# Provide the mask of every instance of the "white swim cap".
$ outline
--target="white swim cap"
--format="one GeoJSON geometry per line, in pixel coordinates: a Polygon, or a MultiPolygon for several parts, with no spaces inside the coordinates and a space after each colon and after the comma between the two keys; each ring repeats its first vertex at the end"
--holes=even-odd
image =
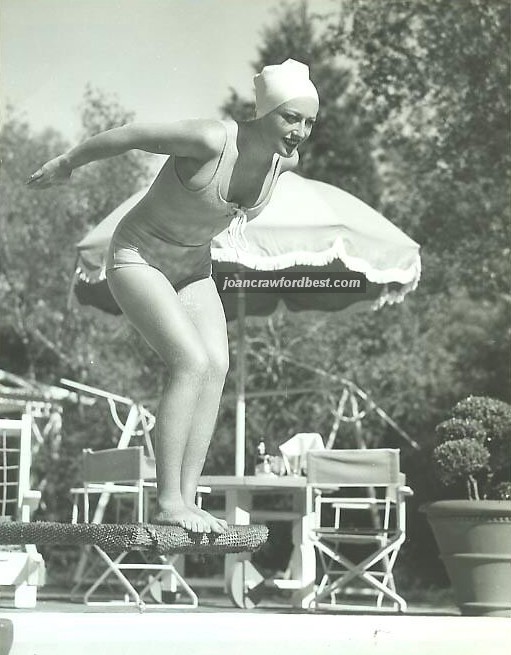
{"type": "Polygon", "coordinates": [[[303,97],[315,99],[319,103],[317,90],[309,78],[309,70],[308,66],[292,59],[288,59],[280,65],[265,66],[261,72],[254,77],[254,81],[256,100],[256,118],[263,116],[289,100],[303,97]]]}

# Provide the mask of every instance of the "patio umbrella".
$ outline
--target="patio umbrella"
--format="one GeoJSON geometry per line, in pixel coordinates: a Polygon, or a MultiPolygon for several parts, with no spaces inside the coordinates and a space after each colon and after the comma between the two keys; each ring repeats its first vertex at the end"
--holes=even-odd
{"type": "MultiPolygon", "coordinates": [[[[213,274],[233,272],[273,271],[273,276],[301,272],[355,272],[361,275],[365,283],[365,291],[344,293],[302,291],[290,293],[285,289],[269,292],[219,291],[228,321],[238,318],[239,344],[237,371],[236,448],[236,474],[243,474],[245,445],[245,387],[244,320],[246,315],[270,315],[281,301],[292,311],[311,309],[338,311],[361,305],[378,307],[386,303],[401,302],[408,292],[416,288],[420,277],[419,245],[407,236],[383,216],[351,194],[329,184],[304,178],[292,172],[285,172],[279,179],[270,202],[261,214],[247,225],[243,245],[234,248],[224,231],[212,241],[213,274]]],[[[79,302],[114,313],[120,313],[107,287],[104,270],[105,255],[114,229],[124,214],[145,195],[148,189],[143,189],[119,206],[80,241],[74,289],[79,302]]]]}

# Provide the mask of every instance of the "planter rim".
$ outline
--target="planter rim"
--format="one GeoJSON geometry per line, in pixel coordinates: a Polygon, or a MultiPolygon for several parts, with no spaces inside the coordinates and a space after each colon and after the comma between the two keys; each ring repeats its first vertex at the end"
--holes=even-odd
{"type": "Polygon", "coordinates": [[[505,500],[443,500],[422,505],[419,510],[429,516],[451,516],[454,514],[461,514],[467,516],[474,516],[483,514],[491,516],[511,516],[511,501],[505,500]]]}

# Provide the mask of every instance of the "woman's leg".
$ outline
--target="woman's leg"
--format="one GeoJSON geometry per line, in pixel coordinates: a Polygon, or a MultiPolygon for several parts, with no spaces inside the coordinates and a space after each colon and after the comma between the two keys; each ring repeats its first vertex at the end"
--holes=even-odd
{"type": "MultiPolygon", "coordinates": [[[[131,265],[108,271],[108,282],[113,295],[126,316],[163,360],[169,369],[169,378],[162,395],[155,428],[155,446],[158,493],[159,518],[166,523],[177,524],[193,531],[208,532],[212,529],[211,523],[199,515],[184,502],[181,490],[181,471],[192,420],[208,366],[208,359],[196,327],[184,309],[173,287],[161,272],[149,266],[141,265],[131,265]]],[[[222,526],[215,526],[216,531],[222,531],[222,526]]]]}
{"type": "MultiPolygon", "coordinates": [[[[189,284],[178,292],[179,299],[201,338],[202,344],[208,358],[208,368],[206,378],[200,393],[191,425],[190,435],[184,452],[181,482],[182,497],[189,506],[195,506],[196,491],[216,422],[220,401],[229,364],[229,355],[225,314],[215,285],[211,277],[189,284]]],[[[220,522],[225,525],[225,521],[220,522]]]]}

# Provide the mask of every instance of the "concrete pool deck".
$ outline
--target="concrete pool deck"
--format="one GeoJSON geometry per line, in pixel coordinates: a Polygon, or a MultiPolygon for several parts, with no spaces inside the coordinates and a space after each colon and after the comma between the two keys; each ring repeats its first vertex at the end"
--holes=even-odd
{"type": "Polygon", "coordinates": [[[250,610],[234,609],[226,599],[215,599],[189,610],[152,610],[140,613],[134,608],[100,608],[56,600],[40,600],[34,609],[15,609],[0,601],[0,622],[5,648],[7,631],[12,627],[13,641],[10,651],[0,649],[0,655],[119,655],[158,655],[299,655],[413,655],[503,655],[511,642],[511,623],[509,619],[458,616],[455,611],[413,606],[406,615],[319,613],[287,609],[278,603],[250,610]]]}

